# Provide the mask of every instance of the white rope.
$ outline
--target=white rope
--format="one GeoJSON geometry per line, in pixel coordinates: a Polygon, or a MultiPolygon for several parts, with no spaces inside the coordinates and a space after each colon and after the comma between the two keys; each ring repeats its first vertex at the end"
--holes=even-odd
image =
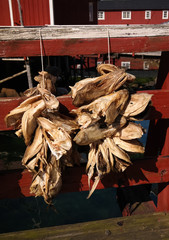
{"type": "Polygon", "coordinates": [[[41,65],[42,71],[44,71],[44,67],[43,58],[42,43],[41,28],[39,31],[40,41],[40,45],[41,59],[41,65]]]}
{"type": "Polygon", "coordinates": [[[108,39],[107,37],[108,43],[108,62],[110,65],[110,41],[109,30],[107,28],[107,33],[108,39]]]}
{"type": "MultiPolygon", "coordinates": [[[[40,40],[40,44],[41,58],[41,63],[42,73],[44,71],[44,67],[43,56],[42,46],[42,42],[41,29],[39,30],[40,40]]],[[[43,76],[42,81],[42,85],[44,89],[45,87],[45,81],[44,74],[41,76],[43,76]]]]}

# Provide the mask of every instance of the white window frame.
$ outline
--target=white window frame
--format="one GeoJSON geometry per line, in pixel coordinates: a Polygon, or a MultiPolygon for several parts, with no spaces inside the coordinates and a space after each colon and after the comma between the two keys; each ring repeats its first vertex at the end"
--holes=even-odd
{"type": "Polygon", "coordinates": [[[146,10],[145,13],[145,19],[151,19],[151,10],[146,10]]]}
{"type": "Polygon", "coordinates": [[[131,18],[131,11],[122,11],[122,19],[125,20],[130,20],[131,18]]]}
{"type": "Polygon", "coordinates": [[[162,13],[162,19],[168,19],[168,10],[163,10],[162,13]],[[165,15],[166,15],[166,16],[165,17],[165,15]]]}
{"type": "Polygon", "coordinates": [[[89,22],[93,22],[93,2],[89,2],[89,22]]]}
{"type": "Polygon", "coordinates": [[[11,26],[14,26],[14,22],[13,13],[12,0],[8,0],[9,8],[10,16],[11,26]]]}
{"type": "Polygon", "coordinates": [[[105,20],[105,12],[103,11],[98,11],[98,20],[105,20]],[[101,15],[101,16],[100,17],[100,15],[101,15]]]}
{"type": "Polygon", "coordinates": [[[121,63],[121,67],[126,69],[130,69],[130,61],[122,61],[121,63]]]}
{"type": "Polygon", "coordinates": [[[53,0],[49,0],[49,5],[50,19],[50,25],[52,25],[53,27],[54,23],[54,13],[53,0]]]}

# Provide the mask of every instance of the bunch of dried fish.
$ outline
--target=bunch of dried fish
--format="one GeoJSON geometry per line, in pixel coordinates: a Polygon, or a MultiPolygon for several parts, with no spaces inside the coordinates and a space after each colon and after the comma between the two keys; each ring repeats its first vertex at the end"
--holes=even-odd
{"type": "Polygon", "coordinates": [[[17,136],[23,136],[25,143],[27,147],[21,163],[30,171],[33,173],[32,183],[30,189],[36,196],[43,196],[47,203],[51,203],[52,198],[60,191],[62,183],[62,168],[66,165],[72,165],[71,155],[72,151],[72,140],[71,135],[78,127],[75,121],[69,117],[59,113],[59,102],[56,97],[52,93],[53,85],[52,78],[45,72],[41,72],[39,76],[34,78],[39,82],[36,88],[27,90],[26,94],[30,96],[16,108],[11,111],[5,118],[6,124],[9,127],[13,127],[16,131],[17,136]],[[68,155],[69,157],[64,157],[68,155]]]}
{"type": "Polygon", "coordinates": [[[145,119],[141,115],[145,111],[151,100],[152,95],[144,93],[136,94],[130,94],[125,85],[128,81],[132,81],[136,78],[133,75],[125,73],[124,70],[119,69],[113,65],[109,64],[100,64],[97,69],[101,76],[93,79],[87,79],[86,83],[84,80],[77,83],[72,89],[72,96],[74,104],[80,107],[70,112],[75,116],[80,129],[73,140],[79,145],[90,145],[90,150],[88,156],[88,160],[86,170],[88,177],[88,182],[90,191],[88,197],[90,197],[102,177],[111,171],[115,171],[119,172],[123,171],[132,164],[129,154],[130,152],[139,153],[144,153],[144,148],[138,139],[142,137],[144,130],[140,124],[133,123],[132,120],[136,120],[145,119]],[[92,188],[90,188],[90,179],[95,176],[94,182],[92,188]],[[90,103],[87,105],[82,105],[86,103],[90,103]]]}
{"type": "Polygon", "coordinates": [[[55,95],[55,77],[43,71],[35,79],[38,83],[37,87],[28,90],[24,93],[28,98],[6,116],[5,120],[8,127],[12,126],[16,131],[17,136],[23,136],[27,147],[22,160],[24,166],[33,173],[33,178],[30,190],[37,196],[43,196],[47,203],[51,203],[52,198],[60,191],[62,183],[62,171],[65,166],[73,166],[77,156],[74,145],[89,145],[90,147],[86,169],[90,191],[88,198],[93,193],[98,183],[103,176],[111,171],[123,171],[132,164],[129,156],[129,152],[144,153],[144,148],[138,139],[142,137],[144,130],[140,125],[131,121],[145,118],[143,116],[151,100],[152,95],[142,93],[138,94],[130,94],[126,87],[128,82],[134,81],[135,77],[116,67],[110,64],[100,64],[97,69],[100,76],[95,78],[90,78],[77,82],[71,89],[71,95],[75,106],[80,107],[71,111],[69,117],[64,115],[59,112],[59,103],[55,95]],[[90,187],[91,180],[95,176],[94,184],[90,187]]]}

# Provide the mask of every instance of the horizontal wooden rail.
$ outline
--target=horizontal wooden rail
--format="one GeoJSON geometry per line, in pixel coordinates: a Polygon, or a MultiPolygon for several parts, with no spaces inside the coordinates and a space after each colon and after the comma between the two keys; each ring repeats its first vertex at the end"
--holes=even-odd
{"type": "MultiPolygon", "coordinates": [[[[98,185],[96,189],[100,189],[112,187],[119,187],[134,186],[142,184],[160,183],[169,182],[169,157],[164,157],[160,156],[157,158],[146,158],[134,161],[132,166],[128,167],[124,173],[111,173],[103,178],[98,185]]],[[[31,173],[26,170],[18,169],[19,170],[6,171],[0,172],[0,182],[3,183],[3,187],[1,187],[0,195],[0,199],[9,198],[15,198],[25,196],[25,197],[34,196],[30,194],[30,187],[32,179],[31,173]]],[[[87,175],[86,176],[85,167],[82,163],[82,166],[66,168],[63,174],[63,180],[62,193],[69,192],[89,191],[87,175]]]]}
{"type": "Polygon", "coordinates": [[[43,56],[58,56],[69,55],[71,56],[87,54],[106,54],[108,51],[107,40],[109,37],[110,47],[110,52],[126,53],[127,52],[135,53],[140,52],[169,51],[169,24],[163,24],[159,25],[118,25],[97,25],[75,26],[68,25],[62,26],[31,27],[16,27],[0,28],[0,57],[12,57],[35,56],[41,56],[40,45],[40,36],[41,36],[43,48],[43,56]]]}
{"type": "MultiPolygon", "coordinates": [[[[157,119],[162,118],[166,119],[169,118],[169,90],[149,90],[147,91],[139,91],[142,92],[146,92],[150,94],[153,94],[152,101],[152,105],[150,108],[150,112],[148,118],[151,119],[157,119]]],[[[0,98],[0,117],[1,115],[0,122],[0,131],[10,130],[10,128],[7,128],[4,121],[5,116],[13,109],[19,105],[25,98],[21,97],[20,98],[16,97],[14,98],[0,98]]],[[[75,107],[73,106],[71,96],[61,96],[57,98],[60,101],[61,105],[61,110],[65,111],[69,111],[75,107]]]]}
{"type": "Polygon", "coordinates": [[[116,239],[120,240],[125,239],[133,239],[142,239],[157,240],[168,239],[169,231],[169,213],[154,213],[152,214],[148,214],[129,217],[119,218],[114,218],[96,221],[65,225],[61,226],[56,226],[45,228],[34,229],[23,231],[15,232],[0,234],[0,240],[7,240],[9,239],[14,240],[18,240],[33,239],[31,240],[40,239],[44,239],[48,240],[53,239],[60,239],[65,240],[69,239],[88,240],[88,239],[99,240],[105,239],[112,240],[116,239]]]}

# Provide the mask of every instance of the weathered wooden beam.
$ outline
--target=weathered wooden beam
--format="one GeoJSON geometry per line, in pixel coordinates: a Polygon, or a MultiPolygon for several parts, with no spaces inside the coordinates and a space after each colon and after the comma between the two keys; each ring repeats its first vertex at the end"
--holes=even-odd
{"type": "MultiPolygon", "coordinates": [[[[72,56],[88,54],[108,54],[107,39],[105,38],[96,39],[61,39],[47,40],[43,40],[43,56],[72,56]]],[[[169,51],[169,46],[168,44],[169,40],[169,36],[159,37],[146,37],[124,38],[110,38],[110,52],[124,53],[129,52],[135,53],[138,52],[144,52],[165,51],[169,51]]],[[[40,44],[39,40],[14,40],[10,41],[0,41],[0,57],[18,57],[27,56],[31,57],[36,56],[40,56],[40,44]]]]}
{"type": "Polygon", "coordinates": [[[69,55],[71,56],[87,54],[104,54],[108,53],[108,37],[110,45],[109,48],[111,52],[116,52],[120,53],[131,52],[133,53],[140,52],[169,51],[169,24],[164,25],[155,25],[117,26],[112,25],[104,26],[100,25],[72,26],[56,26],[39,28],[37,27],[26,27],[0,28],[0,57],[10,57],[33,56],[40,56],[41,54],[40,49],[39,32],[41,33],[43,49],[43,56],[58,56],[69,55]]]}
{"type": "Polygon", "coordinates": [[[87,222],[67,225],[57,226],[45,228],[35,229],[23,231],[0,234],[0,239],[5,240],[9,239],[13,240],[36,239],[43,239],[47,240],[54,239],[59,239],[66,240],[71,239],[86,240],[90,239],[97,240],[106,239],[111,240],[118,239],[116,240],[133,239],[137,240],[144,239],[155,240],[168,239],[169,233],[169,214],[165,213],[154,213],[152,214],[140,215],[128,217],[118,218],[114,218],[96,221],[87,222]]]}
{"type": "Polygon", "coordinates": [[[169,36],[169,24],[162,24],[156,25],[158,24],[152,25],[153,24],[149,25],[93,25],[57,25],[53,26],[35,27],[0,27],[0,41],[23,40],[39,40],[39,32],[40,32],[43,40],[56,39],[87,39],[108,38],[108,36],[111,38],[121,38],[142,37],[169,36]]]}
{"type": "MultiPolygon", "coordinates": [[[[97,189],[101,189],[115,187],[119,187],[134,186],[142,184],[161,183],[169,183],[169,157],[164,157],[160,156],[156,158],[146,158],[134,161],[132,166],[128,167],[124,173],[111,173],[103,178],[98,184],[97,189]]],[[[19,170],[4,171],[0,172],[0,181],[4,184],[1,186],[0,199],[9,198],[16,198],[26,196],[24,197],[34,196],[30,192],[30,187],[32,180],[32,174],[26,170],[18,169],[19,170]]],[[[62,193],[69,192],[89,191],[88,180],[84,164],[80,167],[66,168],[63,174],[63,180],[62,193]]]]}
{"type": "MultiPolygon", "coordinates": [[[[153,94],[152,101],[152,105],[150,108],[150,112],[148,118],[149,119],[156,119],[165,118],[163,119],[169,118],[169,90],[150,90],[148,91],[138,91],[141,92],[146,92],[152,94],[153,94]]],[[[1,114],[0,123],[0,131],[10,130],[10,128],[7,128],[4,121],[5,116],[13,109],[19,105],[25,98],[21,97],[23,98],[0,98],[0,116],[1,114]]],[[[68,111],[69,111],[76,107],[72,104],[72,101],[71,96],[67,95],[68,96],[62,96],[58,97],[58,99],[60,102],[62,107],[68,111]]]]}

